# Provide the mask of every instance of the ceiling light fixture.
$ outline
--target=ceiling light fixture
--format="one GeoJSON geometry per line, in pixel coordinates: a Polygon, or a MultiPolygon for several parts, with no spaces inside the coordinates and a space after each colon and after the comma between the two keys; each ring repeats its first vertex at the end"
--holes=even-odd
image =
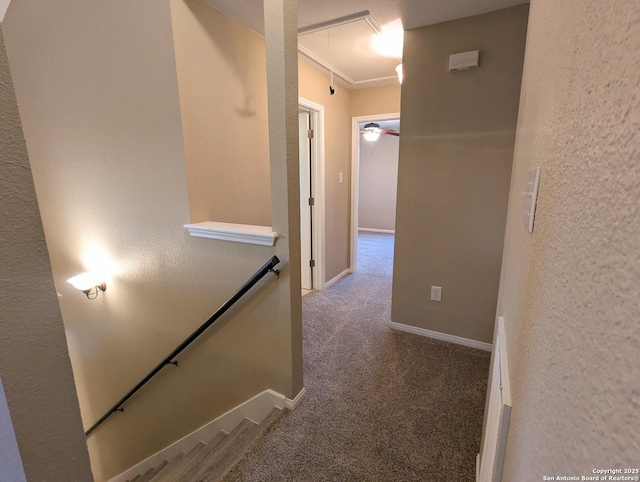
{"type": "Polygon", "coordinates": [[[382,131],[377,123],[366,123],[363,129],[363,135],[364,139],[370,142],[376,141],[381,135],[382,131]]]}
{"type": "Polygon", "coordinates": [[[404,28],[403,30],[402,20],[398,19],[381,27],[379,31],[370,38],[369,45],[372,50],[379,55],[386,57],[401,59],[403,54],[404,28]]]}
{"type": "Polygon", "coordinates": [[[366,140],[372,142],[376,141],[380,136],[380,133],[374,132],[366,132],[362,135],[365,139],[366,140]]]}
{"type": "Polygon", "coordinates": [[[94,274],[90,273],[83,273],[66,280],[77,289],[81,291],[86,295],[88,299],[92,300],[97,298],[100,291],[106,291],[106,283],[94,274]]]}
{"type": "Polygon", "coordinates": [[[395,69],[395,70],[397,73],[400,85],[403,81],[403,65],[401,62],[395,69]]]}

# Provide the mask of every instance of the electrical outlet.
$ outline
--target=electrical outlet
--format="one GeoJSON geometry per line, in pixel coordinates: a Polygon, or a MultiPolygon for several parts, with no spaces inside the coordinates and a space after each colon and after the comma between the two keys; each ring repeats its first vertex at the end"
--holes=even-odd
{"type": "Polygon", "coordinates": [[[442,291],[442,287],[436,286],[431,286],[431,300],[440,302],[441,301],[442,291]]]}

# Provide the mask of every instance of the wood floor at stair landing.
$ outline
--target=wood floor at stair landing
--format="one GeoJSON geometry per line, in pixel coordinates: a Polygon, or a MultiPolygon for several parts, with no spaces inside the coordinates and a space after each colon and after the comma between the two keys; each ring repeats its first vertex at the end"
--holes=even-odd
{"type": "Polygon", "coordinates": [[[243,420],[232,432],[228,434],[221,432],[207,443],[200,442],[187,453],[182,452],[169,461],[164,461],[156,467],[148,470],[143,474],[138,475],[128,482],[211,482],[219,480],[225,475],[242,456],[253,443],[278,416],[282,412],[278,409],[274,409],[259,425],[247,419],[243,420]]]}

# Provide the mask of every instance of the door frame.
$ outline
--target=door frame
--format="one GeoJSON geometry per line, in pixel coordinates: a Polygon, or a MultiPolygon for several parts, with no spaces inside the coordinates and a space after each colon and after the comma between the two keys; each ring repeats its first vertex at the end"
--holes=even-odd
{"type": "Polygon", "coordinates": [[[311,127],[315,133],[311,141],[311,166],[312,188],[314,200],[312,219],[313,229],[312,233],[313,253],[315,264],[312,277],[314,290],[322,290],[325,286],[325,138],[324,134],[325,128],[325,115],[324,106],[299,96],[299,106],[310,113],[311,127]]]}
{"type": "Polygon", "coordinates": [[[359,182],[360,160],[360,133],[359,124],[363,123],[390,120],[399,119],[401,118],[400,112],[360,116],[352,117],[352,132],[351,175],[350,198],[351,196],[350,214],[351,224],[350,263],[349,270],[352,274],[356,272],[357,258],[358,220],[359,182]]]}

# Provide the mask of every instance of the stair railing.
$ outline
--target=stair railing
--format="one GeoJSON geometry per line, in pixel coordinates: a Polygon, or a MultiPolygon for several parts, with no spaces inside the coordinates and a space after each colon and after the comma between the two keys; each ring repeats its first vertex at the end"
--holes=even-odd
{"type": "Polygon", "coordinates": [[[278,278],[280,271],[274,268],[280,262],[277,256],[274,256],[266,263],[227,301],[206,321],[179,345],[168,355],[136,385],[96,422],[85,433],[86,438],[114,413],[119,411],[124,413],[123,405],[130,398],[157,374],[161,369],[170,364],[177,366],[178,362],[175,358],[194,341],[217,320],[245,294],[259,281],[268,273],[273,272],[278,278]]]}

